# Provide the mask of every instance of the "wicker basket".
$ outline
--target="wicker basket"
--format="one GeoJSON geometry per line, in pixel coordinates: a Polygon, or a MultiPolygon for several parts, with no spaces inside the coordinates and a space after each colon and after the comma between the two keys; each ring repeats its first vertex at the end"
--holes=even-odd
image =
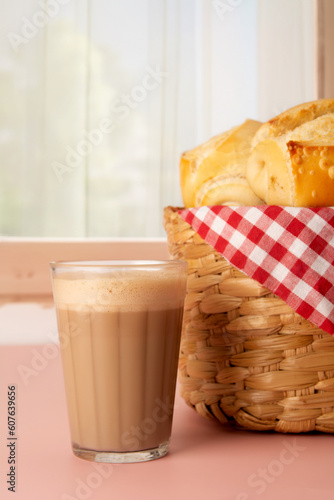
{"type": "Polygon", "coordinates": [[[171,258],[188,261],[189,268],[188,286],[185,308],[179,367],[179,376],[182,398],[202,416],[224,423],[229,422],[238,427],[251,430],[293,433],[316,431],[334,433],[334,338],[298,315],[284,301],[232,266],[200,237],[179,215],[177,208],[167,207],[164,211],[164,221],[171,258]]]}

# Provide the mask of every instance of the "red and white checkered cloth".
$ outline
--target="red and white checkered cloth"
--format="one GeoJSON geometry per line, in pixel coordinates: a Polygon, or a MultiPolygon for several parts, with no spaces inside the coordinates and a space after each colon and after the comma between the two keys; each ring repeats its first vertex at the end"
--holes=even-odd
{"type": "Polygon", "coordinates": [[[269,289],[282,299],[298,313],[309,321],[330,334],[334,335],[334,207],[304,208],[263,205],[251,207],[206,206],[202,207],[180,210],[180,214],[204,240],[234,266],[269,289]]]}

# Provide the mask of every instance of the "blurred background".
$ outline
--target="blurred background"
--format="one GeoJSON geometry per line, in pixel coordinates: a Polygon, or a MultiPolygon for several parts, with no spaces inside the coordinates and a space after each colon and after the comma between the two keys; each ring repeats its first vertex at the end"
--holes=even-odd
{"type": "Polygon", "coordinates": [[[0,0],[0,236],[49,237],[163,237],[162,212],[165,205],[182,205],[179,183],[179,158],[183,152],[249,118],[265,121],[292,106],[319,97],[319,35],[317,31],[320,0],[79,0],[0,0]]]}

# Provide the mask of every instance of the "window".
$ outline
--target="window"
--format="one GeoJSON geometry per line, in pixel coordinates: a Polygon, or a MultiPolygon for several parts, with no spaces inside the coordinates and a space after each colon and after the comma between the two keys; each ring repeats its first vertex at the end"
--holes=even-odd
{"type": "Polygon", "coordinates": [[[1,102],[0,125],[0,232],[1,236],[52,237],[163,237],[162,212],[164,206],[182,204],[179,182],[179,159],[182,152],[249,118],[264,120],[295,104],[315,98],[314,6],[312,0],[74,0],[23,0],[16,2],[0,1],[1,14],[0,77],[1,102]]]}

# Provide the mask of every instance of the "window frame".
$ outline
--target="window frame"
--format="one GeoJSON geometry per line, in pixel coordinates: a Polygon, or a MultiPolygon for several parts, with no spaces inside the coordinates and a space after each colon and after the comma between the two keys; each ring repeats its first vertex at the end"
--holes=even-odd
{"type": "Polygon", "coordinates": [[[334,96],[334,69],[332,63],[334,56],[334,33],[332,30],[331,22],[334,16],[334,4],[332,0],[314,0],[315,31],[316,45],[315,49],[316,71],[316,90],[317,98],[328,98],[334,96]]]}
{"type": "Polygon", "coordinates": [[[167,242],[165,238],[115,239],[97,239],[93,238],[85,239],[15,238],[7,237],[0,239],[0,302],[5,303],[11,301],[26,300],[43,301],[46,296],[51,296],[52,291],[51,284],[49,263],[52,261],[69,260],[165,260],[169,258],[167,242]]]}
{"type": "MultiPolygon", "coordinates": [[[[108,238],[66,239],[1,237],[0,242],[0,301],[5,302],[9,300],[32,300],[51,295],[51,285],[49,267],[49,262],[55,260],[62,260],[139,259],[147,259],[160,260],[169,258],[168,249],[166,238],[126,238],[122,239],[108,238]]],[[[315,90],[315,98],[322,98],[334,95],[334,71],[330,63],[334,57],[334,35],[329,28],[329,24],[334,15],[334,3],[330,0],[314,0],[314,18],[315,40],[314,46],[315,90]]]]}

